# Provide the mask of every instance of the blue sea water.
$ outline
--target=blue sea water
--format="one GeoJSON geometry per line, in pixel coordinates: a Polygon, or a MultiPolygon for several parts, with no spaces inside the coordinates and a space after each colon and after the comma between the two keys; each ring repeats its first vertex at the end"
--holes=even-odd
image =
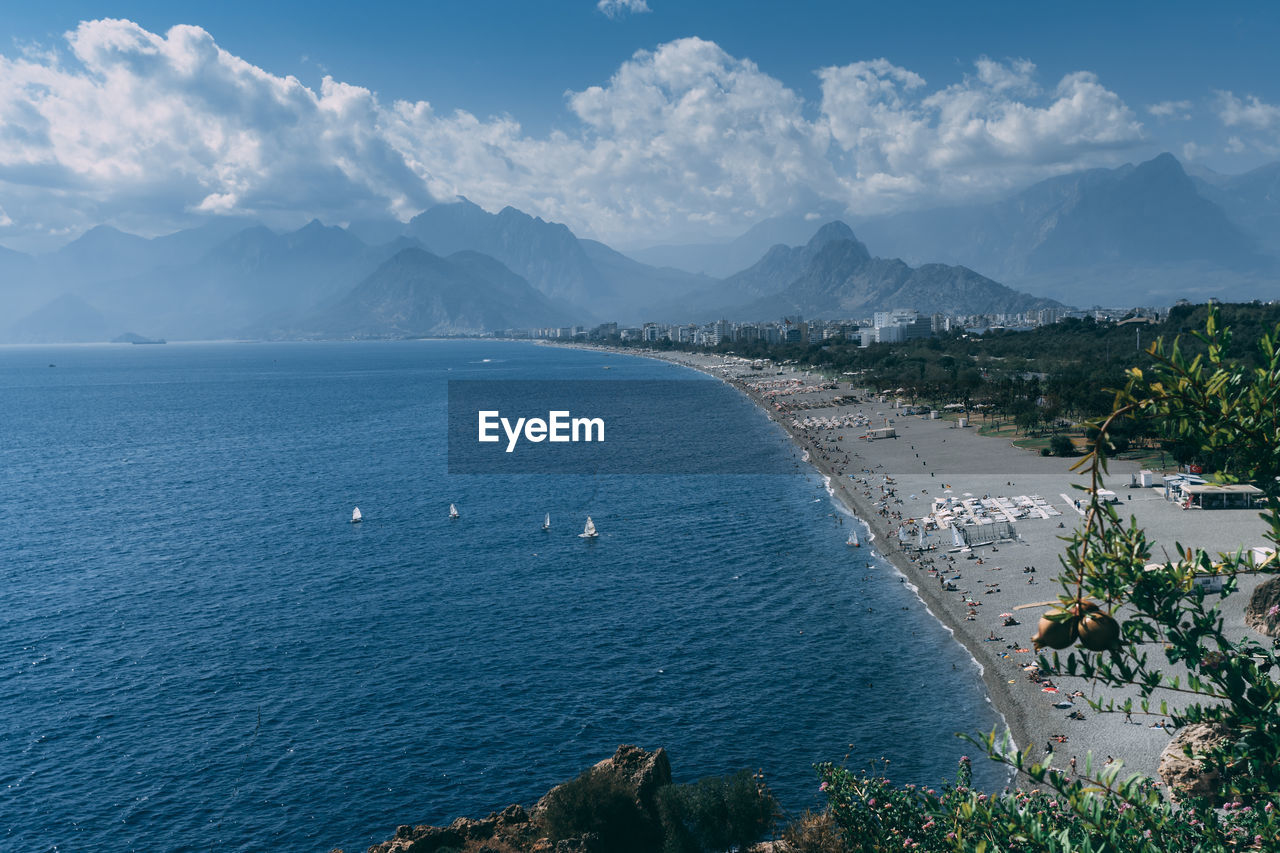
{"type": "MultiPolygon", "coordinates": [[[[957,757],[973,750],[953,733],[990,730],[997,722],[969,659],[886,565],[848,547],[823,483],[806,465],[789,476],[450,476],[443,442],[448,379],[691,379],[698,374],[653,360],[503,342],[409,342],[0,348],[0,849],[17,851],[362,850],[404,823],[441,823],[535,798],[626,743],[668,748],[677,780],[760,767],[790,813],[818,803],[813,762],[888,758],[894,780],[937,784],[952,778],[957,757]],[[576,537],[589,513],[602,533],[594,543],[576,537]],[[455,523],[445,517],[451,501],[463,514],[455,523]],[[347,523],[356,504],[366,521],[347,523]]],[[[731,388],[720,385],[725,412],[736,412],[755,442],[789,458],[796,453],[782,432],[731,388]]],[[[712,452],[732,452],[710,431],[676,438],[712,452]]],[[[998,768],[977,761],[978,781],[999,786],[998,768]]]]}

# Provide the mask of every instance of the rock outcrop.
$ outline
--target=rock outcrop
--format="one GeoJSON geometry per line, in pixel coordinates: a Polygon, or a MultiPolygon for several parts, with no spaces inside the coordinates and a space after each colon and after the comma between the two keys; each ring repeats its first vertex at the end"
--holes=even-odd
{"type": "Polygon", "coordinates": [[[1265,636],[1274,637],[1280,636],[1280,577],[1269,579],[1256,587],[1245,610],[1244,618],[1247,625],[1265,636]]]}
{"type": "Polygon", "coordinates": [[[1206,769],[1202,763],[1186,753],[1188,746],[1192,754],[1202,754],[1230,738],[1230,732],[1224,725],[1216,723],[1196,723],[1184,727],[1174,737],[1162,752],[1158,768],[1158,774],[1175,800],[1188,796],[1213,796],[1218,789],[1219,775],[1217,771],[1206,769]]]}
{"type": "MultiPolygon", "coordinates": [[[[589,772],[594,773],[611,773],[626,783],[641,811],[656,823],[657,817],[656,795],[659,788],[671,784],[672,778],[669,760],[665,749],[660,748],[652,753],[632,745],[621,745],[613,756],[594,765],[589,772]]],[[[552,789],[533,807],[532,812],[536,819],[544,814],[566,788],[565,783],[552,789]]]]}
{"type": "MultiPolygon", "coordinates": [[[[552,842],[541,824],[541,818],[563,793],[570,782],[552,788],[529,810],[515,804],[481,819],[459,818],[447,826],[398,826],[394,838],[368,848],[368,853],[436,853],[455,850],[478,851],[528,851],[532,853],[607,853],[600,838],[591,833],[552,842]]],[[[622,781],[642,813],[657,826],[657,791],[672,781],[670,764],[666,751],[660,748],[652,752],[630,745],[622,745],[611,758],[599,762],[588,773],[608,773],[622,781]]]]}

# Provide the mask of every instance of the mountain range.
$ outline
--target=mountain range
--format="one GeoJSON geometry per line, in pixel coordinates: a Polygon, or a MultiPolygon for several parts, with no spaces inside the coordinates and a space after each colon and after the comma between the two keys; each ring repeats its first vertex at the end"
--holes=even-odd
{"type": "Polygon", "coordinates": [[[1186,170],[1168,154],[1138,165],[1083,171],[1047,180],[997,202],[852,220],[859,236],[824,203],[759,223],[734,241],[651,248],[628,255],[509,206],[493,214],[464,199],[433,206],[406,223],[374,220],[338,227],[314,221],[296,231],[279,234],[253,221],[225,219],[151,240],[100,225],[53,253],[33,256],[0,248],[0,340],[23,342],[110,340],[126,332],[171,339],[234,337],[373,337],[464,333],[514,327],[651,321],[768,320],[787,315],[855,319],[892,308],[961,314],[1018,312],[1058,304],[1167,304],[1179,297],[1236,299],[1273,298],[1280,266],[1280,163],[1238,177],[1186,170]]]}
{"type": "Polygon", "coordinates": [[[775,247],[758,263],[725,281],[726,285],[739,287],[743,293],[761,294],[757,298],[732,312],[738,319],[782,315],[862,317],[900,307],[947,314],[1014,313],[1062,306],[1055,301],[1022,294],[962,266],[926,264],[914,269],[901,260],[874,257],[846,224],[837,220],[822,227],[805,246],[795,248],[775,247]],[[770,293],[769,281],[788,280],[789,284],[780,291],[770,293]]]}
{"type": "Polygon", "coordinates": [[[386,260],[337,303],[312,315],[289,331],[291,337],[412,337],[467,334],[524,326],[561,326],[571,323],[573,309],[561,307],[495,258],[464,249],[445,258],[419,248],[405,248],[386,260]]]}
{"type": "MultiPolygon", "coordinates": [[[[1045,180],[998,201],[873,216],[842,213],[864,241],[889,257],[902,258],[907,264],[941,263],[964,266],[1021,291],[1071,304],[1116,306],[1169,304],[1181,297],[1200,302],[1209,297],[1235,301],[1276,298],[1280,287],[1280,162],[1237,176],[1223,176],[1201,168],[1189,172],[1167,152],[1143,163],[1076,172],[1045,180]]],[[[741,239],[726,242],[653,247],[632,254],[651,263],[680,262],[693,269],[717,270],[737,260],[742,250],[741,239]]],[[[753,232],[791,232],[818,208],[829,219],[831,206],[807,209],[759,223],[753,232]]]]}

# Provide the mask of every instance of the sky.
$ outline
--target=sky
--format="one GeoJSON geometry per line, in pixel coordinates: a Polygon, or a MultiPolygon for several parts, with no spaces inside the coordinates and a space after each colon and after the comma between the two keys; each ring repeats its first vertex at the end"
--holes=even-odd
{"type": "Polygon", "coordinates": [[[836,201],[854,216],[996,198],[1058,173],[1137,162],[1168,150],[1190,166],[1234,175],[1280,157],[1280,3],[861,2],[857,0],[778,3],[679,0],[473,0],[469,2],[105,2],[11,3],[0,20],[0,246],[44,252],[101,223],[150,237],[224,216],[251,217],[278,228],[392,217],[403,221],[432,204],[462,195],[493,212],[508,204],[620,247],[734,236],[764,218],[836,201]]]}

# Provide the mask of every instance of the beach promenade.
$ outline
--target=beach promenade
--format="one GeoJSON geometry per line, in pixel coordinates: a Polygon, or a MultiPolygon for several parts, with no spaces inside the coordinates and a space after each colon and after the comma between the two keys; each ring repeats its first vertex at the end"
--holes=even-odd
{"type": "MultiPolygon", "coordinates": [[[[1150,715],[1136,710],[1137,690],[1118,690],[1077,678],[1046,679],[1027,669],[1038,659],[1030,639],[1044,607],[1017,608],[1058,598],[1064,538],[1080,526],[1084,518],[1074,504],[1087,477],[1070,471],[1071,460],[1040,456],[948,420],[909,415],[840,383],[837,390],[819,390],[825,380],[802,372],[755,371],[717,356],[670,352],[659,357],[716,375],[752,398],[806,450],[811,463],[828,479],[831,492],[850,513],[867,523],[875,538],[863,545],[890,559],[929,609],[973,655],[993,702],[1004,716],[1017,746],[1039,761],[1051,750],[1055,767],[1069,773],[1073,756],[1081,773],[1091,752],[1095,769],[1112,758],[1123,762],[1122,777],[1134,772],[1155,777],[1160,755],[1174,732],[1169,716],[1158,712],[1161,698],[1176,708],[1186,697],[1156,694],[1150,715]],[[937,544],[933,550],[920,551],[912,522],[930,513],[938,497],[980,508],[983,497],[997,506],[1037,503],[1043,507],[1013,521],[1016,538],[956,551],[950,530],[931,531],[924,544],[937,544]],[[1124,713],[1095,713],[1084,700],[1135,697],[1135,709],[1129,720],[1124,713]],[[868,429],[892,427],[897,437],[867,441],[868,429]]],[[[1134,465],[1113,461],[1106,485],[1119,495],[1121,517],[1134,516],[1153,542],[1152,561],[1160,562],[1179,545],[1222,553],[1264,544],[1264,526],[1256,510],[1185,510],[1165,500],[1161,489],[1128,487],[1134,465]]],[[[1223,602],[1222,613],[1230,635],[1246,636],[1243,611],[1259,577],[1243,577],[1238,591],[1223,602]]],[[[848,527],[833,521],[833,536],[846,536],[848,527]]],[[[971,732],[966,720],[956,719],[956,731],[971,732]]],[[[1151,648],[1151,660],[1164,663],[1160,648],[1151,648]]]]}

